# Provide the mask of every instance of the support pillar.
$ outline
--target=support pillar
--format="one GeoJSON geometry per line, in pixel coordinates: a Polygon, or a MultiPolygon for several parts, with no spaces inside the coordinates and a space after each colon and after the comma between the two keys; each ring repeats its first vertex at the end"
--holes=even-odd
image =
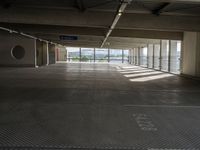
{"type": "Polygon", "coordinates": [[[191,76],[200,77],[200,32],[184,32],[183,49],[183,53],[182,70],[182,74],[191,76]]]}
{"type": "Polygon", "coordinates": [[[124,63],[124,50],[122,50],[122,63],[124,63]]]}

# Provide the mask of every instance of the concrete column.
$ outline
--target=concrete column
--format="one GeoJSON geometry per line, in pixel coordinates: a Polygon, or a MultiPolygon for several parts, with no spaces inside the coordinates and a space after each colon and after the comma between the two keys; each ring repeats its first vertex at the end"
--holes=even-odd
{"type": "Polygon", "coordinates": [[[131,50],[129,50],[128,53],[128,63],[131,64],[131,50]]]}
{"type": "Polygon", "coordinates": [[[154,59],[153,57],[154,61],[153,59],[154,63],[153,62],[154,66],[153,65],[154,69],[159,70],[160,70],[160,65],[161,67],[160,62],[161,58],[160,60],[160,53],[161,55],[160,50],[160,46],[161,48],[160,44],[155,44],[154,47],[154,55],[153,53],[154,57],[153,55],[154,59]]]}
{"type": "Polygon", "coordinates": [[[161,70],[162,66],[162,40],[160,40],[160,52],[159,56],[160,54],[159,59],[159,70],[161,70]]]}
{"type": "Polygon", "coordinates": [[[42,66],[43,64],[43,42],[38,40],[36,42],[36,50],[37,62],[37,66],[42,66]]]}
{"type": "Polygon", "coordinates": [[[96,49],[94,47],[94,62],[96,62],[96,49]]]}
{"type": "Polygon", "coordinates": [[[155,60],[155,45],[153,45],[153,57],[152,64],[152,68],[154,68],[155,60]]]}
{"type": "Polygon", "coordinates": [[[162,40],[161,49],[161,70],[166,71],[168,71],[169,67],[168,69],[169,63],[169,40],[162,40]]]}
{"type": "Polygon", "coordinates": [[[134,52],[135,48],[134,47],[131,51],[132,59],[132,64],[134,64],[134,58],[135,60],[134,56],[134,52]]]}
{"type": "Polygon", "coordinates": [[[149,44],[147,44],[147,68],[149,68],[149,61],[150,57],[149,50],[149,44]]]}
{"type": "Polygon", "coordinates": [[[171,44],[171,39],[169,42],[169,46],[168,59],[168,72],[172,71],[171,70],[171,47],[172,49],[171,44]]]}
{"type": "Polygon", "coordinates": [[[196,76],[200,77],[200,32],[198,32],[197,35],[197,39],[196,52],[196,76]]]}
{"type": "Polygon", "coordinates": [[[142,55],[140,55],[141,49],[139,46],[138,51],[138,58],[137,56],[138,60],[138,65],[140,65],[140,60],[141,60],[140,56],[142,55]]]}
{"type": "Polygon", "coordinates": [[[110,62],[110,49],[108,49],[108,62],[110,62]]]}
{"type": "Polygon", "coordinates": [[[135,55],[136,53],[136,58],[135,56],[136,60],[136,65],[139,65],[139,48],[136,48],[135,55]]]}
{"type": "Polygon", "coordinates": [[[131,49],[131,61],[133,65],[134,63],[134,49],[135,48],[131,49]]]}
{"type": "Polygon", "coordinates": [[[134,53],[134,57],[135,59],[134,64],[137,65],[138,63],[137,64],[138,61],[138,57],[137,59],[138,55],[138,50],[139,49],[135,48],[134,53]]]}
{"type": "Polygon", "coordinates": [[[48,51],[48,46],[47,42],[43,42],[42,46],[43,48],[42,47],[43,51],[43,65],[48,65],[48,59],[47,61],[48,58],[47,53],[48,53],[47,49],[48,51]]]}
{"type": "Polygon", "coordinates": [[[182,69],[182,74],[192,76],[200,77],[200,32],[184,32],[183,48],[183,52],[182,69]]]}
{"type": "Polygon", "coordinates": [[[46,53],[47,59],[47,65],[49,65],[49,46],[48,42],[46,42],[47,50],[47,55],[46,53]]]}
{"type": "Polygon", "coordinates": [[[137,48],[134,48],[134,64],[137,65],[137,48]]]}
{"type": "Polygon", "coordinates": [[[170,67],[169,71],[171,72],[175,72],[177,67],[176,64],[177,58],[176,60],[177,54],[177,42],[173,41],[170,41],[170,67]]]}
{"type": "Polygon", "coordinates": [[[131,64],[134,64],[134,49],[135,48],[131,49],[131,64]]]}
{"type": "Polygon", "coordinates": [[[55,45],[53,44],[48,44],[49,56],[49,64],[55,64],[56,62],[56,58],[55,49],[55,45]]]}
{"type": "Polygon", "coordinates": [[[60,56],[60,47],[59,49],[56,45],[55,50],[55,57],[56,59],[54,60],[59,61],[60,59],[59,60],[60,56]]]}
{"type": "Polygon", "coordinates": [[[122,50],[122,63],[124,63],[124,50],[122,50]]]}
{"type": "Polygon", "coordinates": [[[180,72],[181,64],[180,62],[181,58],[180,60],[181,56],[181,41],[171,40],[170,43],[170,72],[179,74],[180,72]]]}
{"type": "Polygon", "coordinates": [[[81,49],[82,48],[79,48],[79,52],[80,56],[79,62],[83,61],[82,60],[81,56],[82,58],[81,49]]]}
{"type": "Polygon", "coordinates": [[[34,67],[38,68],[36,67],[38,67],[37,64],[37,51],[36,49],[37,45],[36,47],[37,43],[36,40],[37,42],[36,38],[34,41],[34,67]]]}
{"type": "Polygon", "coordinates": [[[153,68],[153,44],[148,44],[148,68],[153,68]]]}

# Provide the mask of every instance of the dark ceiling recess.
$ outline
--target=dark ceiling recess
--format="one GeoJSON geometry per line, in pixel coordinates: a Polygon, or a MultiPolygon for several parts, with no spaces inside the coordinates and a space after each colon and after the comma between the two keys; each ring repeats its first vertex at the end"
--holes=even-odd
{"type": "Polygon", "coordinates": [[[108,0],[104,2],[103,2],[93,5],[92,5],[87,8],[93,8],[105,5],[107,5],[107,4],[115,2],[120,3],[122,1],[117,0],[119,1],[113,0],[108,0]]]}
{"type": "Polygon", "coordinates": [[[9,0],[11,1],[5,0],[1,0],[0,3],[1,7],[5,9],[9,9],[12,5],[14,1],[15,0],[9,0]]]}
{"type": "Polygon", "coordinates": [[[82,12],[83,12],[87,9],[86,8],[84,4],[83,0],[75,0],[76,4],[76,7],[82,12]]]}
{"type": "Polygon", "coordinates": [[[103,2],[100,1],[96,3],[92,4],[87,4],[83,1],[85,0],[75,0],[74,3],[75,1],[74,7],[78,9],[79,11],[84,12],[88,9],[94,8],[106,5],[112,3],[119,3],[117,4],[121,3],[121,0],[113,0],[101,1],[103,2]]]}
{"type": "Polygon", "coordinates": [[[21,59],[25,56],[25,50],[22,46],[18,45],[14,47],[11,51],[12,56],[16,59],[20,60],[21,59]]]}
{"type": "Polygon", "coordinates": [[[164,3],[162,4],[157,8],[153,10],[152,9],[152,14],[159,16],[164,10],[166,7],[170,5],[170,3],[166,2],[168,3],[164,3]]]}

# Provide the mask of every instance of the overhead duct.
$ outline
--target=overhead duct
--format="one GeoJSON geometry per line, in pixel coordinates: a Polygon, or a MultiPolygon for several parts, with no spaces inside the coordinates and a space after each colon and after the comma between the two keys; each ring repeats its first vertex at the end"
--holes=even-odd
{"type": "Polygon", "coordinates": [[[50,43],[56,45],[58,45],[58,43],[53,42],[49,41],[39,38],[36,37],[22,32],[10,29],[2,27],[0,27],[0,30],[2,30],[6,31],[10,33],[13,33],[21,35],[25,37],[31,38],[34,39],[41,41],[50,43]]]}
{"type": "Polygon", "coordinates": [[[102,48],[110,35],[118,22],[120,18],[124,12],[126,7],[127,7],[127,5],[131,3],[132,0],[122,0],[116,14],[111,26],[110,27],[107,33],[106,34],[106,35],[101,45],[101,49],[102,48]]]}

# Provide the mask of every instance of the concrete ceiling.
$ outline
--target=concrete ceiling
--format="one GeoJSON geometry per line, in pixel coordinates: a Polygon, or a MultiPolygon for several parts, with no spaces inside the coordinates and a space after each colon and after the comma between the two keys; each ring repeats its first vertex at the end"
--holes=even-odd
{"type": "MultiPolygon", "coordinates": [[[[12,29],[32,35],[41,38],[68,46],[95,47],[100,47],[103,40],[111,25],[119,7],[122,1],[118,0],[44,0],[40,1],[30,0],[2,0],[0,3],[0,26],[12,29]],[[76,35],[79,39],[74,41],[60,40],[60,35],[76,35]]],[[[155,43],[159,41],[154,39],[164,39],[183,40],[183,31],[200,31],[200,0],[132,0],[131,4],[128,4],[124,12],[103,47],[126,48],[131,48],[145,45],[149,43],[155,43]]]]}

